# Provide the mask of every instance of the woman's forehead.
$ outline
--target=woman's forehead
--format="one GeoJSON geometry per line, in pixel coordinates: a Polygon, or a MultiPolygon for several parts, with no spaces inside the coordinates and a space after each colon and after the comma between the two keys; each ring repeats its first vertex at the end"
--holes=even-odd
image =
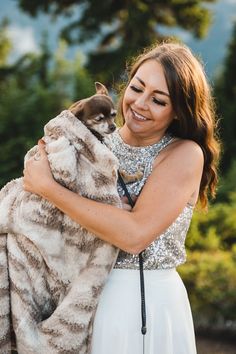
{"type": "Polygon", "coordinates": [[[155,59],[151,59],[144,62],[144,63],[140,65],[132,79],[132,80],[136,80],[143,84],[145,86],[154,90],[160,90],[169,93],[167,84],[163,68],[161,64],[157,61],[155,59]]]}

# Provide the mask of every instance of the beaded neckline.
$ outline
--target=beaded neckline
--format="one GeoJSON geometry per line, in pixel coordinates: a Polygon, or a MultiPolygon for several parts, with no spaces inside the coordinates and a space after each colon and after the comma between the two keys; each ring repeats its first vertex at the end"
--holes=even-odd
{"type": "MultiPolygon", "coordinates": [[[[174,138],[168,134],[164,135],[159,141],[152,145],[143,146],[139,147],[135,146],[131,146],[124,142],[117,129],[112,135],[108,145],[111,150],[115,154],[119,161],[119,169],[125,171],[129,175],[135,175],[141,173],[143,174],[141,178],[133,182],[130,181],[127,185],[128,190],[132,194],[138,195],[140,192],[148,177],[152,173],[153,162],[156,157],[174,138]]],[[[118,190],[121,195],[123,194],[123,189],[118,185],[118,190]]]]}
{"type": "Polygon", "coordinates": [[[171,140],[175,139],[169,134],[166,134],[157,142],[153,144],[145,146],[133,146],[126,143],[124,141],[121,136],[119,132],[119,129],[117,129],[115,133],[114,133],[117,139],[123,147],[129,150],[130,151],[138,151],[140,152],[150,150],[154,150],[155,152],[162,148],[163,145],[164,147],[167,143],[169,144],[171,140]]]}

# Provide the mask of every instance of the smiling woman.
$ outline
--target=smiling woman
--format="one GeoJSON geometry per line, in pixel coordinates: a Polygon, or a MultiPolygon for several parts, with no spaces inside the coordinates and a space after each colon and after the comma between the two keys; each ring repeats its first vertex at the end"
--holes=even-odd
{"type": "MultiPolygon", "coordinates": [[[[217,179],[216,170],[219,148],[215,135],[216,125],[211,93],[202,66],[186,46],[173,43],[164,43],[147,50],[135,60],[131,69],[127,85],[121,98],[120,108],[125,124],[119,129],[112,133],[106,143],[119,160],[120,169],[131,175],[141,171],[140,178],[127,184],[128,193],[135,196],[135,204],[132,210],[126,207],[122,209],[83,197],[61,186],[53,179],[44,147],[40,145],[41,159],[37,161],[31,160],[25,165],[24,186],[27,191],[41,195],[74,220],[101,239],[118,247],[120,252],[106,285],[102,292],[95,317],[91,343],[91,354],[157,354],[196,354],[196,350],[192,317],[187,292],[175,268],[186,261],[185,240],[195,205],[199,199],[203,206],[207,206],[207,195],[214,195],[217,179]],[[138,255],[142,251],[146,296],[147,334],[143,337],[141,331],[140,296],[139,281],[139,260],[138,255]]],[[[122,186],[118,182],[118,192],[122,198],[124,194],[122,186]]]]}
{"type": "Polygon", "coordinates": [[[123,100],[123,112],[126,124],[121,128],[120,133],[123,137],[124,141],[129,141],[130,144],[135,146],[150,145],[161,139],[172,121],[175,117],[175,115],[169,95],[169,91],[167,85],[162,66],[155,60],[148,60],[141,65],[130,82],[125,92],[123,100]]]}

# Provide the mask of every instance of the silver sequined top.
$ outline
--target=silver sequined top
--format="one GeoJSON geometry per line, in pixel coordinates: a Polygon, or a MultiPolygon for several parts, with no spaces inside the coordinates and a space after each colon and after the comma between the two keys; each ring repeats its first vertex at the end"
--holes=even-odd
{"type": "MultiPolygon", "coordinates": [[[[192,216],[193,212],[193,206],[187,204],[181,213],[173,223],[155,240],[146,248],[143,254],[143,265],[145,270],[164,269],[173,268],[185,262],[186,258],[185,245],[185,240],[192,216]]],[[[134,174],[139,170],[143,170],[143,177],[136,182],[128,183],[127,188],[130,194],[139,195],[140,192],[152,170],[152,167],[154,160],[161,150],[167,146],[173,139],[170,135],[166,135],[158,142],[152,145],[141,147],[134,147],[124,143],[117,129],[110,137],[106,143],[119,160],[121,170],[125,170],[129,174],[134,174]]],[[[139,264],[138,255],[133,255],[121,250],[119,254],[114,268],[125,269],[139,269],[139,264]]],[[[120,195],[124,195],[124,191],[120,185],[118,185],[118,191],[120,195]]]]}

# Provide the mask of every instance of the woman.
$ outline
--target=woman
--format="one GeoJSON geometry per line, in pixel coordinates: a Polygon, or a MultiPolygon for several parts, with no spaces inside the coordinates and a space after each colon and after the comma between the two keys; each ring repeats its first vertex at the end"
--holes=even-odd
{"type": "MultiPolygon", "coordinates": [[[[141,180],[127,185],[129,192],[135,196],[136,202],[131,211],[126,205],[121,209],[93,201],[77,195],[61,186],[53,179],[43,146],[40,144],[41,157],[39,161],[30,160],[27,164],[24,176],[24,188],[47,199],[81,225],[102,239],[113,244],[121,249],[115,266],[102,293],[96,314],[92,342],[92,354],[142,354],[194,354],[196,350],[191,312],[185,288],[175,268],[185,262],[184,242],[194,207],[198,200],[206,208],[208,191],[213,197],[217,180],[216,167],[219,149],[215,134],[214,109],[211,95],[202,66],[186,46],[172,43],[163,43],[148,50],[136,59],[130,70],[128,82],[121,99],[121,113],[124,119],[124,125],[113,134],[108,144],[120,161],[121,168],[132,174],[141,170],[143,174],[141,180]],[[144,267],[147,319],[147,332],[144,343],[140,329],[140,299],[138,261],[138,253],[144,250],[144,267]]],[[[121,186],[118,187],[120,194],[124,195],[121,186]]]]}

